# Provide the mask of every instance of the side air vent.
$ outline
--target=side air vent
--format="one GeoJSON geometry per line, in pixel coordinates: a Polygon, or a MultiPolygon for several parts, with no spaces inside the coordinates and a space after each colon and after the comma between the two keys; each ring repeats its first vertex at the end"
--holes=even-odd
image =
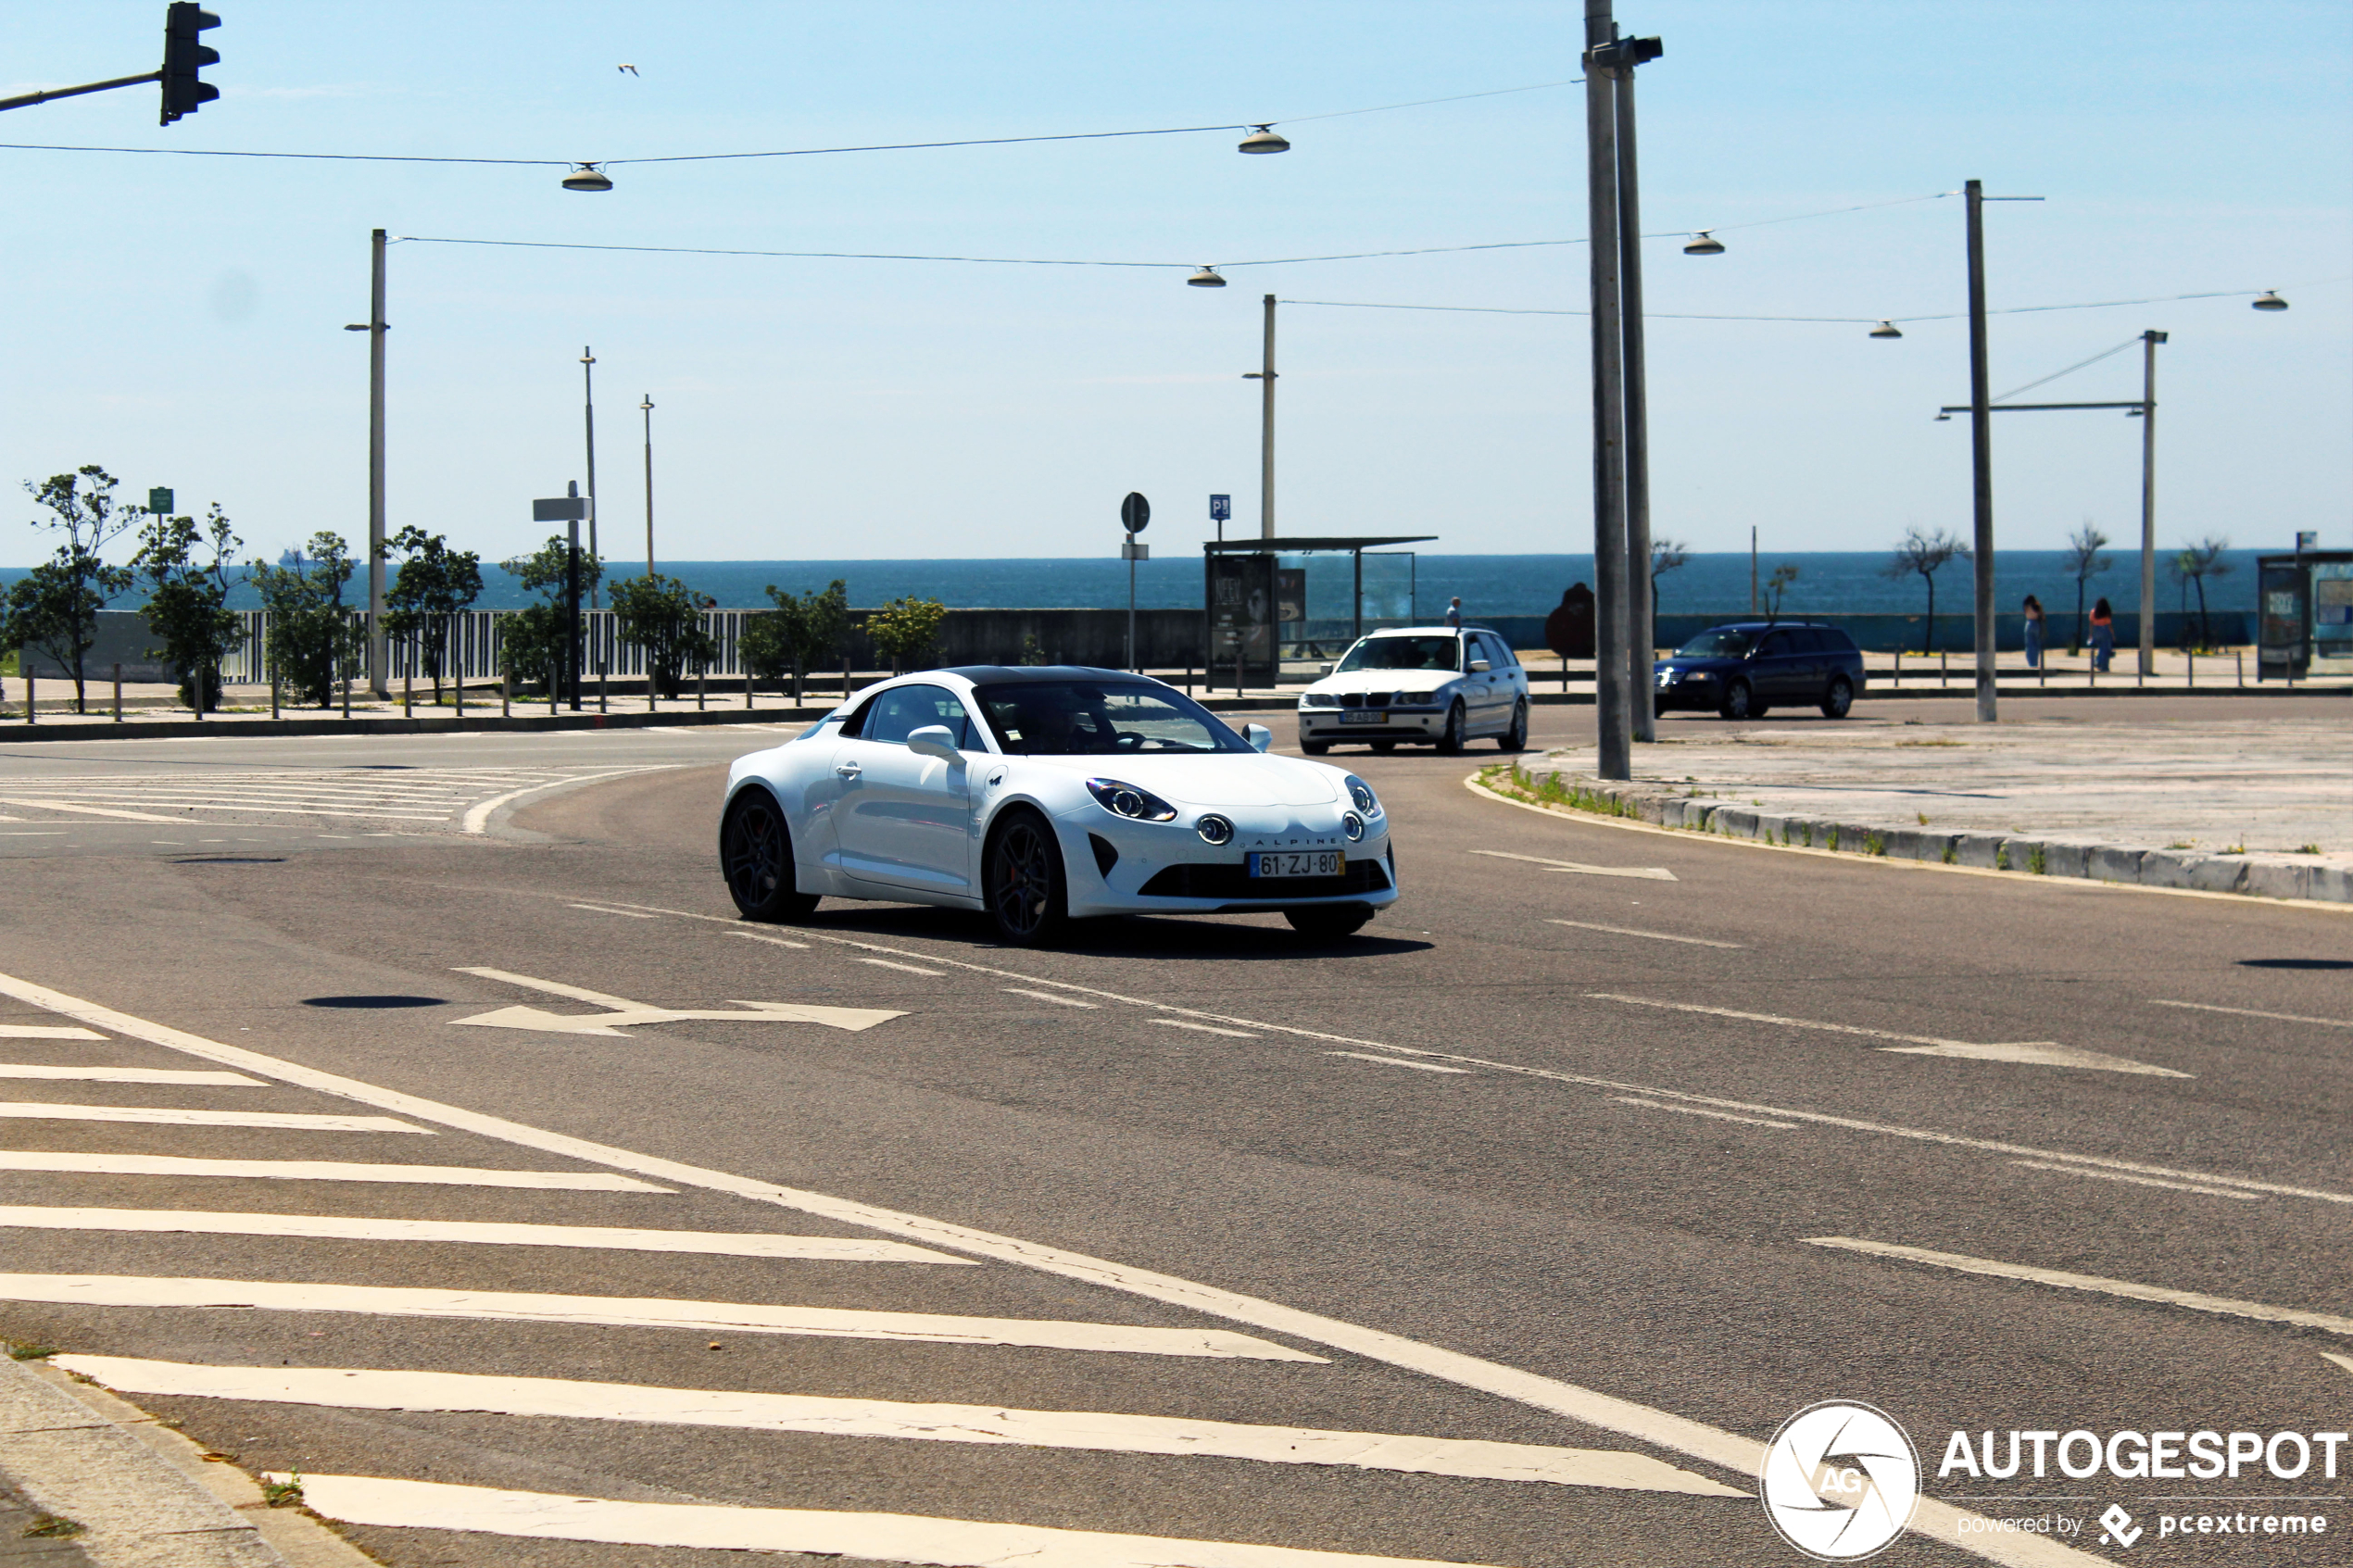
{"type": "Polygon", "coordinates": [[[1088,838],[1091,850],[1100,873],[1107,878],[1119,858],[1116,847],[1098,834],[1090,833],[1088,838]]]}

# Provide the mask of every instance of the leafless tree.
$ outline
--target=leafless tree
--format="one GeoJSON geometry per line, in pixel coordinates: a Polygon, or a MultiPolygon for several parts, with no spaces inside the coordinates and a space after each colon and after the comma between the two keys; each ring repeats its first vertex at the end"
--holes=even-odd
{"type": "Polygon", "coordinates": [[[2232,563],[2222,558],[2229,546],[2228,536],[2209,535],[2182,549],[2175,558],[2180,575],[2195,584],[2198,601],[2199,629],[2199,646],[2209,649],[2212,646],[2204,582],[2209,577],[2219,578],[2230,574],[2234,569],[2232,563]]]}
{"type": "Polygon", "coordinates": [[[1927,586],[1928,612],[1922,654],[1932,652],[1934,629],[1934,573],[1956,558],[1966,558],[1971,554],[1967,545],[1945,529],[1925,530],[1916,524],[1907,526],[1905,537],[1894,548],[1892,560],[1884,570],[1886,576],[1899,580],[1916,573],[1922,577],[1927,586]]]}
{"type": "Polygon", "coordinates": [[[1690,547],[1687,541],[1661,537],[1653,539],[1651,549],[1650,574],[1654,611],[1658,601],[1658,581],[1661,575],[1688,564],[1690,547]]]}
{"type": "Polygon", "coordinates": [[[2070,536],[2062,557],[2066,569],[2078,584],[2078,614],[2075,633],[2070,645],[2070,655],[2080,652],[2086,635],[2086,625],[2084,601],[2088,578],[2107,572],[2112,565],[2111,558],[2098,552],[2111,541],[2086,518],[2080,528],[2070,536]]]}

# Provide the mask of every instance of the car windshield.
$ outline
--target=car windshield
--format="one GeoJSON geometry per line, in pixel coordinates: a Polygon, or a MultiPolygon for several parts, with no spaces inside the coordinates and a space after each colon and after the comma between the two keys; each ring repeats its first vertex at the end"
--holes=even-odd
{"type": "Polygon", "coordinates": [[[1750,633],[1730,628],[1718,628],[1701,633],[1677,650],[1679,656],[1696,658],[1744,658],[1751,649],[1753,639],[1750,633]]]}
{"type": "Polygon", "coordinates": [[[1108,755],[1125,753],[1203,753],[1250,751],[1249,744],[1212,714],[1178,693],[1153,684],[1074,681],[1007,684],[976,687],[975,696],[1004,752],[1015,755],[1108,755]]]}
{"type": "Polygon", "coordinates": [[[1459,639],[1447,635],[1374,636],[1360,641],[1337,665],[1337,673],[1363,671],[1453,671],[1459,669],[1459,639]]]}

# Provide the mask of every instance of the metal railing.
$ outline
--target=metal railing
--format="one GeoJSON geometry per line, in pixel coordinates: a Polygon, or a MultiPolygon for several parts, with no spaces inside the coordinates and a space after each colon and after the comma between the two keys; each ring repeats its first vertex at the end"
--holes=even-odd
{"type": "MultiPolygon", "coordinates": [[[[503,674],[504,625],[516,610],[467,610],[450,618],[443,676],[473,682],[497,680],[503,674]]],[[[643,679],[647,671],[646,650],[621,636],[614,611],[584,609],[584,670],[592,679],[600,669],[612,679],[643,679]]],[[[244,628],[221,659],[220,676],[225,684],[265,684],[269,681],[267,640],[271,612],[258,609],[243,611],[244,628]]],[[[702,626],[717,646],[702,672],[714,677],[742,675],[739,641],[747,620],[766,611],[720,609],[698,612],[702,626]]],[[[388,639],[386,679],[426,676],[425,647],[422,634],[388,639]]],[[[360,652],[351,676],[359,683],[371,676],[366,611],[348,612],[360,652]]]]}

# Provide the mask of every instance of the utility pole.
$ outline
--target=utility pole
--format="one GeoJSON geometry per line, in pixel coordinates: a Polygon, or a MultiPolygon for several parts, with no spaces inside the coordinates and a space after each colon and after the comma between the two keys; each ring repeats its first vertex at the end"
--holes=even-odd
{"type": "MultiPolygon", "coordinates": [[[[593,405],[593,367],[596,361],[590,349],[585,345],[580,361],[584,367],[585,409],[586,454],[586,493],[588,517],[589,550],[591,558],[602,561],[598,548],[596,501],[596,474],[593,405]]],[[[592,580],[589,600],[592,610],[599,607],[597,583],[592,580]]]]}
{"type": "Polygon", "coordinates": [[[650,413],[654,408],[648,392],[639,407],[645,417],[645,471],[648,576],[649,582],[655,574],[653,483],[653,451],[650,433],[650,413]]]}
{"type": "Polygon", "coordinates": [[[370,313],[367,330],[370,334],[369,535],[368,558],[370,687],[375,697],[388,698],[385,617],[387,534],[386,522],[385,350],[386,232],[377,228],[371,232],[371,279],[370,313]]]}
{"type": "Polygon", "coordinates": [[[2145,350],[2145,383],[2141,411],[2143,421],[2143,481],[2140,595],[2140,636],[2139,672],[2144,678],[2155,674],[2156,562],[2154,508],[2155,453],[2155,380],[2158,345],[2169,340],[2166,332],[2151,330],[2142,334],[2145,350]]]}
{"type": "Polygon", "coordinates": [[[1261,533],[1264,539],[1275,538],[1275,447],[1276,320],[1277,296],[1271,294],[1264,295],[1264,341],[1262,371],[1244,373],[1244,379],[1262,380],[1262,456],[1261,533]]]}
{"type": "Polygon", "coordinates": [[[1655,644],[1650,567],[1651,541],[1647,448],[1646,387],[1633,61],[1641,56],[1639,48],[1629,56],[1622,50],[1615,85],[1622,317],[1628,629],[1627,657],[1631,739],[1642,742],[1655,742],[1654,675],[1655,644]]]}
{"type": "MultiPolygon", "coordinates": [[[[581,619],[581,568],[579,522],[576,513],[569,520],[565,588],[567,632],[565,671],[570,708],[576,712],[582,710],[583,628],[581,619]]],[[[580,494],[578,482],[569,483],[568,496],[577,499],[580,494]]]]}
{"type": "Polygon", "coordinates": [[[1599,62],[1600,52],[1615,40],[1610,0],[1585,0],[1592,358],[1593,499],[1595,581],[1597,774],[1604,780],[1629,780],[1631,738],[1627,685],[1629,652],[1622,393],[1622,332],[1619,313],[1621,267],[1614,73],[1599,62]]]}
{"type": "Polygon", "coordinates": [[[1966,182],[1968,282],[1973,476],[1973,568],[1976,720],[1993,723],[1997,718],[1994,662],[1994,547],[1990,441],[1990,395],[1985,295],[1982,181],[1972,179],[1966,182]]]}

